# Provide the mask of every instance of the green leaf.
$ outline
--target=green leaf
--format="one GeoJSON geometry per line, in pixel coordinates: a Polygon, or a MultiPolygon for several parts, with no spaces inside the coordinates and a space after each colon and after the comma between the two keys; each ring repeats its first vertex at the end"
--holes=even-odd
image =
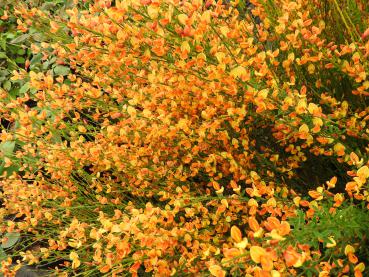
{"type": "Polygon", "coordinates": [[[18,36],[11,41],[11,43],[15,44],[23,42],[29,38],[31,36],[28,34],[23,34],[19,36],[18,36]]]}
{"type": "Polygon", "coordinates": [[[0,52],[0,59],[7,59],[8,58],[5,52],[0,52]]]}
{"type": "Polygon", "coordinates": [[[15,62],[21,64],[25,63],[25,58],[21,57],[17,57],[15,60],[15,62]]]}
{"type": "Polygon", "coordinates": [[[4,39],[0,39],[0,47],[4,50],[6,50],[6,40],[4,39]]]}
{"type": "Polygon", "coordinates": [[[2,151],[4,155],[9,156],[10,154],[11,156],[13,152],[15,147],[15,141],[6,141],[1,144],[0,145],[0,151],[2,151]]]}
{"type": "Polygon", "coordinates": [[[12,88],[12,89],[8,91],[8,95],[12,98],[14,99],[18,97],[19,95],[19,89],[17,88],[12,88]]]}
{"type": "Polygon", "coordinates": [[[3,87],[6,91],[9,91],[11,88],[11,82],[8,80],[4,82],[3,87]]]}
{"type": "Polygon", "coordinates": [[[20,48],[20,46],[18,45],[9,45],[8,50],[12,52],[14,54],[18,53],[17,52],[20,48]]]}
{"type": "Polygon", "coordinates": [[[4,249],[0,247],[0,262],[7,259],[7,255],[4,250],[4,249]]]}
{"type": "Polygon", "coordinates": [[[55,9],[56,3],[48,2],[44,3],[40,8],[42,10],[52,10],[54,7],[55,9]]]}
{"type": "Polygon", "coordinates": [[[55,66],[53,70],[55,71],[53,72],[57,75],[61,75],[64,76],[69,74],[70,73],[70,69],[69,68],[65,66],[58,65],[56,66],[55,66]]]}
{"type": "Polygon", "coordinates": [[[16,232],[9,232],[11,233],[6,233],[4,237],[7,238],[7,241],[2,243],[1,247],[4,249],[10,248],[14,246],[20,239],[20,233],[16,232]]]}
{"type": "Polygon", "coordinates": [[[30,87],[29,82],[25,83],[19,90],[19,94],[22,95],[26,93],[26,91],[27,93],[30,87]]]}
{"type": "Polygon", "coordinates": [[[23,55],[27,52],[23,49],[19,49],[17,52],[18,55],[23,55]]]}
{"type": "Polygon", "coordinates": [[[54,56],[52,57],[51,58],[49,61],[50,64],[54,64],[56,62],[57,58],[54,56]]]}
{"type": "Polygon", "coordinates": [[[42,54],[40,53],[35,55],[34,55],[30,61],[31,66],[33,66],[37,64],[40,64],[42,58],[42,54]]]}
{"type": "Polygon", "coordinates": [[[40,33],[34,33],[33,35],[32,33],[32,37],[35,41],[39,42],[42,42],[44,40],[44,36],[40,33]]]}
{"type": "Polygon", "coordinates": [[[9,39],[13,39],[15,36],[15,34],[13,33],[6,33],[6,37],[9,39]]]}
{"type": "Polygon", "coordinates": [[[11,155],[13,153],[15,146],[15,141],[6,141],[1,144],[0,145],[0,150],[6,155],[11,155]]]}
{"type": "Polygon", "coordinates": [[[0,175],[2,176],[4,174],[5,168],[4,167],[5,163],[3,162],[1,162],[0,167],[0,175]]]}
{"type": "Polygon", "coordinates": [[[12,165],[6,168],[3,165],[0,169],[1,170],[1,174],[3,174],[5,172],[8,174],[5,176],[10,176],[14,173],[12,172],[19,172],[20,168],[18,165],[12,165]]]}
{"type": "Polygon", "coordinates": [[[6,69],[2,69],[4,70],[0,70],[0,76],[7,76],[11,73],[6,69]]]}
{"type": "Polygon", "coordinates": [[[46,60],[42,65],[42,69],[45,70],[47,70],[50,64],[49,60],[46,60]]]}

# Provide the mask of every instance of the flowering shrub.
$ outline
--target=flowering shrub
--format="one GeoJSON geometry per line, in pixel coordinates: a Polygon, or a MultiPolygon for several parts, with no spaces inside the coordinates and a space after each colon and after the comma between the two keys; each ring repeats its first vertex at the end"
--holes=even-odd
{"type": "Polygon", "coordinates": [[[12,142],[18,145],[12,153],[4,153],[3,167],[17,166],[14,172],[4,171],[2,182],[2,232],[21,232],[22,240],[2,262],[2,272],[10,276],[24,263],[48,269],[65,276],[124,275],[142,276],[145,272],[157,276],[182,275],[312,276],[347,275],[363,276],[368,272],[364,263],[369,258],[367,237],[369,200],[367,180],[369,176],[368,151],[367,100],[369,84],[367,78],[369,47],[368,22],[356,22],[352,15],[368,18],[368,8],[359,0],[352,0],[345,6],[334,0],[292,1],[288,0],[235,2],[160,0],[137,0],[117,1],[98,0],[77,2],[67,12],[67,18],[24,6],[17,7],[19,30],[37,29],[44,35],[44,41],[32,45],[33,55],[41,55],[44,60],[55,56],[55,67],[47,70],[18,70],[12,79],[27,82],[32,91],[13,97],[2,90],[0,111],[4,119],[14,124],[11,130],[2,130],[0,138],[3,144],[12,142]],[[338,33],[333,24],[342,27],[338,33]]]}

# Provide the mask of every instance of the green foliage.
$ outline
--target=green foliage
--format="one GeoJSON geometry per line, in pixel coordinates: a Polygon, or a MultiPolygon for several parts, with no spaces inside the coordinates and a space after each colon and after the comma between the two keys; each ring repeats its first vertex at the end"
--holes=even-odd
{"type": "MultiPolygon", "coordinates": [[[[332,212],[332,203],[323,202],[314,209],[314,214],[311,218],[307,218],[306,214],[301,210],[297,212],[297,216],[289,220],[293,231],[288,240],[290,244],[292,240],[297,244],[305,244],[311,246],[311,249],[320,252],[322,256],[320,259],[309,261],[304,265],[304,269],[301,274],[306,274],[312,276],[318,273],[314,268],[319,264],[321,259],[327,259],[331,260],[346,259],[344,251],[347,245],[354,245],[356,250],[356,255],[362,260],[368,260],[369,256],[369,237],[367,237],[367,231],[369,228],[369,213],[367,208],[362,205],[349,204],[347,203],[332,212]]],[[[369,274],[369,268],[362,274],[369,274]]],[[[338,267],[337,271],[333,270],[337,275],[340,272],[338,267]]]]}
{"type": "MultiPolygon", "coordinates": [[[[38,45],[47,38],[38,30],[31,27],[25,33],[17,29],[17,17],[14,13],[14,1],[6,1],[0,2],[0,17],[7,15],[9,18],[0,19],[0,86],[11,94],[12,96],[23,95],[29,91],[27,82],[26,80],[18,81],[14,81],[10,79],[12,75],[12,70],[18,70],[25,67],[27,61],[29,61],[29,70],[37,72],[46,71],[50,69],[54,70],[55,74],[65,76],[70,70],[55,64],[56,58],[52,55],[43,60],[42,54],[33,55],[30,48],[31,44],[38,45]]],[[[23,4],[31,7],[38,8],[54,16],[58,16],[63,19],[67,18],[66,10],[71,7],[73,0],[60,0],[56,1],[52,0],[26,0],[23,4]]]]}
{"type": "Polygon", "coordinates": [[[369,227],[369,214],[366,208],[353,205],[345,205],[341,207],[333,212],[328,211],[331,206],[327,203],[323,203],[314,209],[314,214],[312,218],[308,219],[303,211],[298,211],[296,218],[291,218],[290,223],[294,230],[294,235],[293,239],[297,242],[310,245],[317,249],[321,246],[319,240],[323,244],[329,243],[329,237],[333,237],[337,241],[340,246],[352,243],[358,239],[364,237],[369,227]]]}
{"type": "Polygon", "coordinates": [[[6,233],[2,238],[6,240],[1,244],[1,248],[6,249],[12,248],[13,247],[19,242],[20,238],[20,233],[18,232],[13,232],[9,233],[6,233]]]}

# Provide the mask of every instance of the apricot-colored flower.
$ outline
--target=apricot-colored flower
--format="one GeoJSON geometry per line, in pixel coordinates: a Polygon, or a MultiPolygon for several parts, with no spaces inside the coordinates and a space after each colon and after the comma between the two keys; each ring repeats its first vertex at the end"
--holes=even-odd
{"type": "Polygon", "coordinates": [[[296,267],[296,268],[301,266],[304,262],[304,257],[302,256],[303,255],[298,253],[291,247],[288,248],[288,249],[284,251],[283,255],[287,266],[292,267],[290,266],[296,267]]]}
{"type": "Polygon", "coordinates": [[[260,263],[261,259],[261,257],[267,255],[267,254],[266,250],[259,246],[251,246],[250,249],[250,254],[252,261],[256,263],[260,263]]]}
{"type": "Polygon", "coordinates": [[[72,267],[73,269],[78,268],[81,264],[80,259],[79,261],[79,256],[76,252],[72,251],[69,256],[72,261],[72,267]]]}
{"type": "Polygon", "coordinates": [[[232,226],[231,229],[231,236],[233,240],[237,243],[241,242],[242,240],[242,234],[240,229],[236,226],[232,226]]]}
{"type": "Polygon", "coordinates": [[[226,272],[218,265],[211,265],[209,268],[209,270],[212,275],[212,276],[219,277],[224,277],[226,276],[226,272]]]}
{"type": "Polygon", "coordinates": [[[336,246],[337,244],[333,237],[331,236],[332,237],[328,237],[329,241],[326,245],[327,248],[331,248],[336,246]]]}

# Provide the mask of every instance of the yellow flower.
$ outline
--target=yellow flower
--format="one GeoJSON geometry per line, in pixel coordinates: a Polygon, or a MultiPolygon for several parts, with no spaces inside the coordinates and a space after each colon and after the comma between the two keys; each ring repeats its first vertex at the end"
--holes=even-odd
{"type": "Polygon", "coordinates": [[[369,168],[368,166],[364,166],[362,167],[357,171],[357,175],[360,179],[365,180],[369,177],[369,168]]]}
{"type": "Polygon", "coordinates": [[[72,261],[72,268],[74,269],[79,267],[81,263],[79,259],[79,255],[76,252],[72,251],[69,256],[72,261]]]}
{"type": "Polygon", "coordinates": [[[182,25],[186,25],[188,18],[189,17],[185,14],[179,14],[178,16],[178,20],[182,25]]]}
{"type": "Polygon", "coordinates": [[[347,244],[344,250],[345,255],[348,255],[350,253],[355,253],[355,248],[351,245],[348,244],[348,246],[347,244]]]}
{"type": "Polygon", "coordinates": [[[339,156],[343,156],[345,153],[345,146],[340,143],[338,143],[334,145],[334,149],[335,153],[339,156]]]}
{"type": "Polygon", "coordinates": [[[222,268],[218,265],[211,265],[209,268],[209,270],[212,275],[212,276],[219,277],[225,277],[226,274],[224,270],[222,270],[222,268]]]}
{"type": "Polygon", "coordinates": [[[231,229],[231,236],[233,240],[237,243],[241,242],[242,240],[242,234],[240,229],[236,226],[232,226],[231,229]]]}
{"type": "Polygon", "coordinates": [[[248,239],[246,238],[244,238],[241,242],[233,244],[238,248],[241,249],[245,249],[247,247],[248,243],[248,239]]]}
{"type": "Polygon", "coordinates": [[[252,261],[254,261],[256,263],[260,263],[261,256],[266,255],[266,250],[261,247],[257,246],[251,246],[250,250],[250,254],[252,261]]]}
{"type": "Polygon", "coordinates": [[[334,236],[332,236],[328,237],[328,238],[330,242],[329,241],[326,245],[327,248],[331,248],[336,246],[337,244],[333,237],[334,236]]]}
{"type": "Polygon", "coordinates": [[[237,67],[233,69],[230,73],[231,76],[235,78],[241,78],[247,75],[247,72],[245,68],[241,66],[237,66],[237,67]]]}

